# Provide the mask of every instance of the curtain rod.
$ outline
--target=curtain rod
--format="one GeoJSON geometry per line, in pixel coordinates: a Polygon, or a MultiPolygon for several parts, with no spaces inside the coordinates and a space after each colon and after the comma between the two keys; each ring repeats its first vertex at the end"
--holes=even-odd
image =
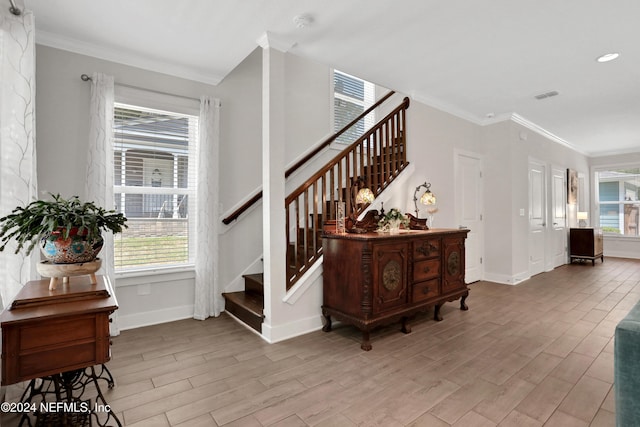
{"type": "Polygon", "coordinates": [[[20,16],[22,12],[21,10],[17,8],[14,2],[14,0],[9,0],[10,4],[10,8],[9,9],[10,13],[11,13],[16,16],[20,16]]]}
{"type": "MultiPolygon", "coordinates": [[[[200,102],[200,99],[182,95],[150,89],[142,88],[131,85],[124,84],[120,83],[116,83],[120,86],[134,89],[143,90],[149,92],[181,98],[190,100],[200,102]]],[[[92,78],[86,74],[81,74],[81,80],[85,81],[92,81],[92,78]]]]}

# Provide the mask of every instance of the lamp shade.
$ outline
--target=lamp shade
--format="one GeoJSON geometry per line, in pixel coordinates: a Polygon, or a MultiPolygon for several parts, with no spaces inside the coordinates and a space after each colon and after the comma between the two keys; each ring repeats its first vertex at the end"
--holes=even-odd
{"type": "Polygon", "coordinates": [[[373,202],[375,197],[373,193],[370,189],[365,187],[366,188],[361,188],[358,192],[356,196],[356,203],[359,204],[369,204],[373,202]]]}
{"type": "Polygon", "coordinates": [[[421,196],[420,201],[420,203],[424,205],[432,205],[436,203],[436,198],[432,192],[428,190],[421,196]]]}
{"type": "Polygon", "coordinates": [[[587,226],[588,212],[577,212],[578,226],[582,228],[587,226]]]}

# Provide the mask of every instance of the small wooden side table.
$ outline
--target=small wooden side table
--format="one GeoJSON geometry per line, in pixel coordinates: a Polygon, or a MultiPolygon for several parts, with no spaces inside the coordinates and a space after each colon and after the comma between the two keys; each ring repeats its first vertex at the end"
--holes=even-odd
{"type": "MultiPolygon", "coordinates": [[[[43,392],[39,378],[44,383],[50,382],[55,389],[54,398],[56,402],[64,399],[65,403],[87,401],[71,392],[60,393],[61,387],[71,389],[70,384],[79,384],[79,380],[95,385],[98,395],[95,404],[108,408],[97,381],[103,378],[112,388],[114,379],[103,364],[110,360],[110,346],[109,317],[118,307],[113,289],[107,277],[97,275],[95,285],[89,276],[73,277],[61,287],[50,290],[48,279],[27,282],[20,291],[10,306],[0,314],[0,323],[2,330],[2,386],[31,380],[21,402],[33,402],[37,399],[46,400],[47,392],[43,392]]],[[[107,413],[107,418],[121,425],[113,413],[107,413]]],[[[35,413],[38,418],[49,414],[35,413]]]]}

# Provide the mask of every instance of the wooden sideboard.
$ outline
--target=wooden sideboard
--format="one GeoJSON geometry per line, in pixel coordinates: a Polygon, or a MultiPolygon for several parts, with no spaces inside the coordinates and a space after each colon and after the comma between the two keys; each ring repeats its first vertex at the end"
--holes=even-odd
{"type": "Polygon", "coordinates": [[[442,320],[439,309],[445,302],[460,299],[461,310],[467,310],[465,300],[468,295],[468,289],[464,281],[465,265],[465,248],[464,243],[468,230],[446,229],[433,229],[424,231],[408,230],[395,234],[374,232],[361,234],[327,233],[323,234],[323,303],[322,310],[325,321],[324,332],[331,331],[332,317],[359,328],[363,334],[361,348],[366,351],[371,349],[370,332],[374,327],[402,320],[402,332],[411,333],[409,319],[418,312],[434,306],[434,320],[442,320]]]}
{"type": "Polygon", "coordinates": [[[590,260],[594,266],[595,264],[595,260],[599,258],[604,262],[603,249],[603,234],[601,229],[595,228],[570,228],[570,260],[572,263],[574,259],[582,260],[590,260]]]}
{"type": "Polygon", "coordinates": [[[97,284],[92,284],[89,276],[72,277],[68,284],[49,291],[49,279],[32,281],[24,285],[10,306],[0,314],[0,320],[2,331],[2,386],[105,363],[110,360],[110,348],[109,315],[118,308],[111,284],[105,276],[97,276],[97,284]]]}

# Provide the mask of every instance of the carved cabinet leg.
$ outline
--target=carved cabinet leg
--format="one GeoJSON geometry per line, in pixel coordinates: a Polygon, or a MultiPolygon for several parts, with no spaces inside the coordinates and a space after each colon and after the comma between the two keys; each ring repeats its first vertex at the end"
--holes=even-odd
{"type": "Polygon", "coordinates": [[[411,333],[412,330],[410,322],[411,319],[408,317],[403,317],[401,321],[402,326],[401,327],[401,331],[406,334],[411,333]]]}
{"type": "Polygon", "coordinates": [[[372,348],[370,341],[370,335],[369,331],[363,331],[362,335],[363,335],[361,346],[361,349],[365,351],[370,351],[372,348]]]}
{"type": "Polygon", "coordinates": [[[465,311],[468,310],[468,307],[465,302],[468,295],[468,293],[461,297],[460,304],[460,309],[465,311]]]}
{"type": "Polygon", "coordinates": [[[331,316],[327,314],[323,314],[323,315],[325,319],[325,323],[322,329],[325,332],[330,332],[332,329],[332,325],[331,316]]]}
{"type": "Polygon", "coordinates": [[[434,320],[437,321],[442,321],[443,319],[442,315],[440,314],[440,310],[442,306],[442,304],[437,304],[439,305],[435,305],[434,310],[434,320]]]}

